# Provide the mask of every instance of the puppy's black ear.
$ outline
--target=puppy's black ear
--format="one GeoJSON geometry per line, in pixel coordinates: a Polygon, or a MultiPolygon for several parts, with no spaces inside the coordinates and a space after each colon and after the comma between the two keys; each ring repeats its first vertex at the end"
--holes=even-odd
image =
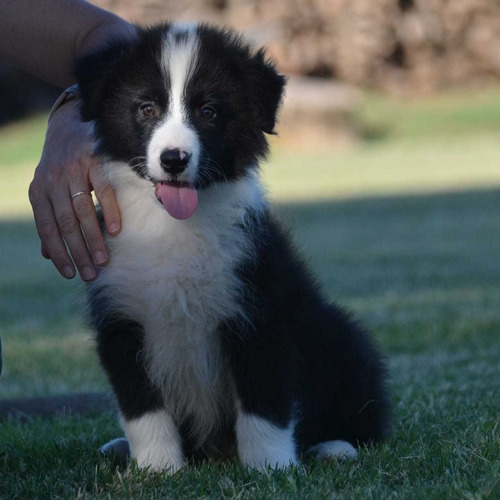
{"type": "Polygon", "coordinates": [[[90,121],[95,119],[99,116],[99,111],[107,81],[119,62],[124,56],[130,48],[132,42],[129,40],[116,40],[103,49],[85,56],[78,61],[75,68],[75,73],[80,90],[82,101],[81,109],[82,119],[85,121],[90,121]]]}
{"type": "Polygon", "coordinates": [[[247,72],[250,84],[250,92],[253,97],[253,105],[256,112],[256,116],[262,131],[269,134],[274,134],[274,128],[276,123],[278,111],[282,102],[286,78],[278,73],[275,68],[274,64],[267,59],[264,49],[260,49],[256,54],[252,56],[247,72]]]}

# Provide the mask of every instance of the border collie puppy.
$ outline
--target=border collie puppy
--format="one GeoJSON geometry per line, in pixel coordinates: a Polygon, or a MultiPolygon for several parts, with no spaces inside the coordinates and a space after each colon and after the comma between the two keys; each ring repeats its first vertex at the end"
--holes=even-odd
{"type": "Polygon", "coordinates": [[[356,457],[359,445],[382,438],[387,427],[388,405],[384,386],[385,370],[382,359],[366,334],[340,309],[329,303],[303,264],[274,217],[259,180],[259,163],[269,150],[265,135],[273,133],[285,82],[261,50],[255,52],[235,34],[204,25],[166,24],[146,29],[138,28],[135,40],[118,41],[80,61],[76,70],[82,97],[82,117],[93,121],[104,173],[116,191],[124,226],[121,234],[107,240],[111,260],[88,290],[91,316],[97,335],[98,353],[116,395],[122,423],[133,457],[140,467],[175,472],[191,458],[218,456],[233,451],[244,465],[259,469],[297,464],[301,454],[313,451],[321,457],[356,457]]]}

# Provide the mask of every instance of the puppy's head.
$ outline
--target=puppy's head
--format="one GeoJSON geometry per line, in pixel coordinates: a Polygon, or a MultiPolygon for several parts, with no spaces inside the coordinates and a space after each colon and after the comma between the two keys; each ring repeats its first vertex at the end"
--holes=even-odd
{"type": "Polygon", "coordinates": [[[82,115],[85,120],[94,120],[99,144],[98,152],[112,159],[128,163],[138,175],[151,181],[156,187],[157,198],[165,204],[174,203],[176,198],[184,200],[186,206],[194,203],[193,192],[215,182],[228,181],[241,177],[267,153],[266,133],[273,133],[278,110],[281,103],[285,79],[279,75],[262,50],[255,52],[235,34],[206,26],[167,25],[146,29],[137,28],[137,39],[116,42],[105,49],[80,60],[76,70],[82,96],[82,115]]]}

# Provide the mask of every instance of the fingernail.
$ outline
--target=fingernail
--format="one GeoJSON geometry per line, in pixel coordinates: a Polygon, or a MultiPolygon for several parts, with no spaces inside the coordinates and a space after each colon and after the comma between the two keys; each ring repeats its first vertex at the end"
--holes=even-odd
{"type": "Polygon", "coordinates": [[[84,267],[81,272],[81,275],[84,280],[87,281],[93,280],[96,276],[96,274],[94,269],[90,267],[84,267]]]}
{"type": "Polygon", "coordinates": [[[96,264],[103,264],[105,261],[106,263],[106,258],[105,253],[99,250],[95,252],[94,257],[96,264]]]}
{"type": "Polygon", "coordinates": [[[114,233],[118,232],[120,228],[119,224],[114,222],[115,223],[111,223],[110,226],[109,231],[110,229],[110,233],[114,233]]]}
{"type": "Polygon", "coordinates": [[[75,273],[72,267],[68,265],[67,265],[63,267],[62,272],[64,277],[68,279],[70,279],[74,277],[75,273]]]}

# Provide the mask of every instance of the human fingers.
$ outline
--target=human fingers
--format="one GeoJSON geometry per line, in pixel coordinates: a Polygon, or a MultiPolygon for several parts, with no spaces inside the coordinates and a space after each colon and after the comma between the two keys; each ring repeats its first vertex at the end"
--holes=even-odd
{"type": "Polygon", "coordinates": [[[81,229],[88,247],[88,251],[95,265],[104,265],[107,261],[107,254],[101,230],[97,218],[94,204],[90,192],[76,189],[72,197],[72,202],[74,211],[80,224],[81,229]]]}
{"type": "Polygon", "coordinates": [[[89,180],[79,182],[75,179],[70,182],[70,189],[73,208],[78,219],[87,244],[89,252],[95,265],[104,265],[107,261],[108,257],[102,233],[97,217],[95,206],[88,186],[89,180]]]}
{"type": "Polygon", "coordinates": [[[30,187],[29,193],[37,229],[41,242],[41,252],[44,257],[53,261],[54,265],[63,276],[69,279],[75,276],[75,263],[82,278],[87,281],[94,280],[96,272],[93,264],[102,265],[107,261],[107,254],[90,193],[76,197],[80,199],[71,199],[67,186],[63,183],[59,184],[58,188],[49,192],[40,188],[36,175],[30,187]],[[88,242],[93,258],[93,262],[89,255],[88,242]],[[84,238],[82,233],[82,228],[88,232],[84,238]]]}
{"type": "Polygon", "coordinates": [[[111,235],[115,235],[119,233],[121,229],[121,221],[120,212],[116,198],[115,192],[104,176],[97,163],[96,163],[89,169],[89,175],[96,197],[99,202],[107,231],[111,235]]]}
{"type": "MultiPolygon", "coordinates": [[[[72,200],[67,191],[63,190],[59,190],[53,194],[51,201],[59,232],[65,243],[70,253],[82,279],[86,281],[92,281],[96,276],[96,271],[88,250],[86,241],[82,232],[80,221],[77,216],[73,207],[72,200]]],[[[87,198],[91,198],[90,194],[86,194],[87,198]]]]}
{"type": "Polygon", "coordinates": [[[41,190],[36,177],[30,185],[29,192],[29,198],[32,206],[36,227],[41,241],[42,255],[46,258],[51,259],[60,274],[69,280],[75,276],[75,268],[60,233],[55,217],[52,205],[49,199],[41,190]]]}

